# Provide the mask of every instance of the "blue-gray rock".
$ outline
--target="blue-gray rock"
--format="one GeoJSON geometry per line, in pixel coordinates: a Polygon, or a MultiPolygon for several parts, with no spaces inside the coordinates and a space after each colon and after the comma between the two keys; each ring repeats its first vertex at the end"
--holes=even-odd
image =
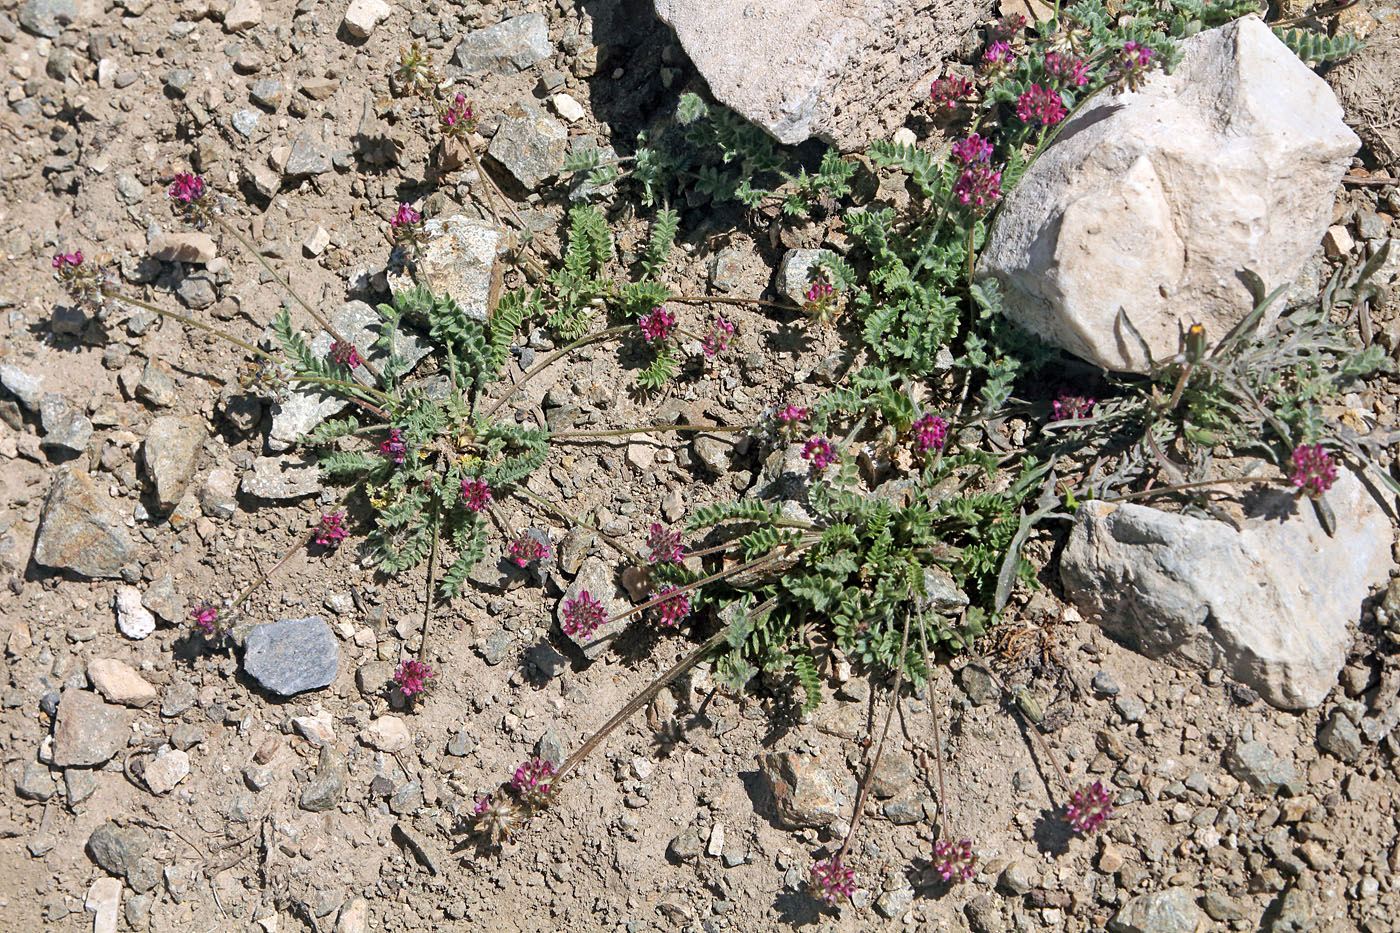
{"type": "Polygon", "coordinates": [[[1117,696],[1120,692],[1121,688],[1110,674],[1106,671],[1100,669],[1094,676],[1092,680],[1092,686],[1095,691],[1101,695],[1111,697],[1117,696]]]}
{"type": "Polygon", "coordinates": [[[303,132],[294,139],[286,162],[283,168],[283,176],[293,179],[323,174],[330,171],[333,167],[330,149],[323,143],[308,132],[303,132]]]}
{"type": "Polygon", "coordinates": [[[167,89],[177,96],[183,98],[188,92],[194,81],[195,75],[191,69],[178,68],[168,71],[165,77],[165,85],[167,89]]]}
{"type": "Polygon", "coordinates": [[[251,109],[242,109],[235,112],[231,118],[231,124],[236,131],[246,138],[251,138],[258,127],[261,115],[259,111],[251,109]]]}
{"type": "Polygon", "coordinates": [[[71,768],[64,771],[64,787],[67,806],[71,811],[93,796],[98,786],[98,781],[95,775],[87,769],[71,768]]]}
{"type": "Polygon", "coordinates": [[[244,474],[240,487],[243,493],[270,500],[297,499],[317,493],[321,489],[319,468],[315,463],[287,458],[262,457],[254,460],[253,469],[244,474]]]}
{"type": "Polygon", "coordinates": [[[46,765],[36,761],[30,761],[25,763],[20,776],[15,785],[16,794],[24,799],[42,802],[48,800],[56,790],[56,783],[50,770],[46,765]]]}
{"type": "Polygon", "coordinates": [[[18,14],[19,23],[28,31],[37,36],[45,38],[56,38],[61,32],[63,26],[69,25],[76,21],[78,16],[78,8],[75,0],[26,0],[20,6],[18,14]]]}
{"type": "Polygon", "coordinates": [[[552,679],[568,669],[568,659],[547,643],[541,642],[534,645],[525,652],[525,659],[532,665],[546,678],[552,679]]]}
{"type": "Polygon", "coordinates": [[[496,629],[489,634],[479,650],[488,665],[494,666],[502,663],[509,654],[513,643],[513,639],[510,633],[502,629],[496,629]]]}
{"type": "Polygon", "coordinates": [[[551,57],[553,53],[549,40],[545,17],[539,13],[528,13],[467,34],[456,47],[452,62],[467,73],[486,72],[501,74],[512,74],[551,57]]]}
{"type": "Polygon", "coordinates": [[[280,81],[275,78],[262,78],[253,82],[249,89],[250,101],[272,113],[276,111],[282,99],[283,91],[280,81]]]}
{"type": "Polygon", "coordinates": [[[99,866],[113,876],[124,876],[147,849],[148,841],[146,834],[136,826],[121,826],[109,821],[101,824],[90,834],[87,844],[88,853],[99,866]]]}
{"type": "Polygon", "coordinates": [[[34,560],[44,566],[70,570],[88,577],[111,578],[119,577],[122,569],[135,557],[135,549],[121,515],[112,506],[110,497],[100,490],[88,473],[75,469],[65,469],[59,473],[45,502],[34,550],[34,560]]]}
{"type": "Polygon", "coordinates": [[[1298,780],[1296,772],[1291,763],[1279,759],[1264,743],[1256,741],[1242,741],[1237,739],[1226,751],[1224,763],[1232,775],[1245,782],[1257,793],[1271,795],[1276,794],[1281,787],[1291,785],[1298,780]]]}
{"type": "Polygon", "coordinates": [[[487,154],[509,172],[524,189],[534,189],[543,181],[558,174],[564,163],[567,147],[567,131],[564,126],[537,107],[529,106],[518,116],[505,116],[487,148],[487,154]]]}
{"type": "Polygon", "coordinates": [[[0,363],[0,383],[30,411],[38,411],[44,395],[43,388],[44,376],[32,374],[11,363],[0,363]]]}
{"type": "Polygon", "coordinates": [[[330,685],[336,675],[339,657],[339,644],[331,628],[318,615],[303,619],[287,619],[256,626],[248,633],[245,644],[244,670],[266,689],[284,697],[330,685]]]}
{"type": "Polygon", "coordinates": [[[194,310],[201,310],[211,307],[218,299],[218,294],[211,274],[200,269],[183,277],[176,289],[176,295],[185,306],[194,310]]]}
{"type": "Polygon", "coordinates": [[[1319,731],[1317,741],[1318,747],[1345,762],[1355,761],[1361,754],[1362,750],[1361,736],[1355,724],[1339,709],[1334,709],[1319,731]]]}
{"type": "Polygon", "coordinates": [[[41,424],[45,433],[41,441],[41,448],[73,454],[85,451],[93,430],[92,422],[78,410],[72,407],[63,396],[52,393],[44,394],[40,404],[41,424]]]}
{"type": "Polygon", "coordinates": [[[1203,918],[1191,892],[1187,888],[1174,887],[1161,891],[1153,892],[1133,898],[1125,904],[1109,922],[1109,929],[1115,933],[1195,933],[1203,918]]]}
{"type": "Polygon", "coordinates": [[[557,768],[561,765],[567,756],[567,750],[564,742],[555,727],[551,726],[540,738],[536,747],[536,751],[539,758],[552,764],[557,768]]]}

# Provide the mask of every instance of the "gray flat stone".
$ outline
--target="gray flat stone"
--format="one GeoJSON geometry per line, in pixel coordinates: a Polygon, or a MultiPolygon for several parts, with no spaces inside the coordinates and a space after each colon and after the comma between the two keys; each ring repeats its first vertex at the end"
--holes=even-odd
{"type": "Polygon", "coordinates": [[[157,418],[152,424],[143,446],[143,459],[146,470],[154,483],[160,508],[169,511],[183,498],[194,472],[197,455],[206,438],[205,424],[202,418],[182,415],[168,415],[157,418]]]}
{"type": "Polygon", "coordinates": [[[330,147],[308,131],[304,131],[295,138],[283,170],[284,177],[292,179],[301,178],[322,174],[331,171],[333,166],[330,147]]]}
{"type": "MultiPolygon", "coordinates": [[[[460,214],[441,219],[435,218],[425,222],[425,235],[428,241],[422,256],[416,263],[418,270],[439,290],[454,298],[469,318],[482,322],[488,319],[488,305],[494,266],[508,244],[504,232],[492,225],[460,214]]],[[[415,279],[407,273],[390,273],[389,288],[394,293],[413,287],[415,279]]]]}
{"type": "Polygon", "coordinates": [[[336,674],[339,657],[339,644],[331,628],[318,616],[308,618],[281,620],[256,626],[250,630],[246,638],[243,664],[245,671],[269,691],[286,696],[324,687],[332,682],[336,674]]]}
{"type": "Polygon", "coordinates": [[[0,383],[28,409],[37,412],[44,394],[43,389],[44,376],[30,373],[11,363],[0,363],[0,383]]]}
{"type": "Polygon", "coordinates": [[[242,492],[269,500],[283,500],[300,498],[317,493],[321,488],[319,468],[314,463],[288,458],[275,458],[265,457],[254,460],[253,469],[244,474],[241,486],[242,492]]]}
{"type": "Polygon", "coordinates": [[[51,393],[44,395],[40,403],[40,416],[44,435],[41,441],[41,448],[76,454],[85,450],[93,430],[92,422],[79,410],[71,406],[63,396],[51,393]]]}
{"type": "Polygon", "coordinates": [[[469,33],[458,43],[451,62],[468,73],[487,72],[499,74],[512,74],[551,57],[554,52],[549,42],[546,18],[540,13],[527,13],[469,33]]]}
{"type": "Polygon", "coordinates": [[[135,557],[135,550],[122,516],[115,511],[108,496],[99,490],[90,476],[81,470],[65,469],[59,473],[46,500],[35,545],[34,560],[44,566],[70,570],[89,577],[114,578],[135,557]]]}
{"type": "Polygon", "coordinates": [[[1131,899],[1116,913],[1109,923],[1109,929],[1115,933],[1194,933],[1204,919],[1190,890],[1182,887],[1174,887],[1161,891],[1147,893],[1131,899]]]}
{"type": "Polygon", "coordinates": [[[53,764],[58,767],[90,767],[104,764],[126,745],[131,719],[130,714],[122,708],[105,703],[97,694],[70,687],[63,691],[53,733],[53,764]]]}
{"type": "Polygon", "coordinates": [[[18,18],[21,26],[34,35],[51,39],[59,36],[64,26],[74,23],[78,17],[78,7],[75,0],[26,0],[19,7],[18,18]]]}
{"type": "Polygon", "coordinates": [[[509,172],[524,189],[534,189],[543,181],[556,175],[562,169],[567,149],[567,128],[538,108],[527,107],[521,116],[505,116],[486,150],[487,154],[509,172]]]}

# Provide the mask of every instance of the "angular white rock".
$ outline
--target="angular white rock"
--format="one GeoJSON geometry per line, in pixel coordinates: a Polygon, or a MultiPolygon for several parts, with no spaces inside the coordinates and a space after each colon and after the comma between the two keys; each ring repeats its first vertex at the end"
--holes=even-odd
{"type": "Polygon", "coordinates": [[[1226,524],[1133,504],[1085,503],[1080,510],[1062,558],[1061,572],[1067,596],[1089,617],[1096,617],[1106,631],[1149,656],[1194,669],[1220,668],[1280,709],[1300,709],[1318,706],[1336,683],[1353,638],[1348,630],[1372,588],[1385,583],[1392,569],[1390,520],[1364,485],[1344,468],[1326,497],[1339,525],[1335,538],[1325,534],[1309,501],[1276,489],[1264,493],[1256,510],[1260,516],[1244,520],[1240,532],[1226,524]]]}
{"type": "Polygon", "coordinates": [[[412,741],[412,736],[404,720],[394,715],[386,715],[378,718],[359,734],[360,741],[380,751],[391,753],[398,752],[409,746],[412,741]]]}
{"type": "Polygon", "coordinates": [[[557,93],[550,99],[557,114],[567,122],[572,123],[582,119],[586,115],[583,107],[577,100],[567,93],[557,93]]]}
{"type": "Polygon", "coordinates": [[[1258,18],[1249,17],[1186,39],[1181,63],[1171,75],[1155,73],[1140,91],[1102,96],[1083,110],[1024,175],[1004,206],[980,267],[1005,285],[1007,315],[1042,338],[1110,370],[1145,372],[1148,364],[1135,338],[1116,322],[1121,307],[1159,361],[1179,350],[1179,329],[1201,322],[1211,339],[1219,339],[1250,310],[1252,298],[1238,271],[1252,269],[1270,288],[1290,281],[1314,252],[1330,220],[1334,191],[1358,144],[1329,86],[1290,52],[1258,18]]]}
{"type": "Polygon", "coordinates": [[[182,781],[190,772],[190,761],[186,752],[178,750],[165,750],[147,762],[143,778],[149,790],[157,796],[167,793],[182,781]]]}
{"type": "Polygon", "coordinates": [[[225,14],[223,24],[226,32],[240,32],[251,28],[261,23],[263,18],[263,11],[258,0],[234,0],[225,14]]]}
{"type": "Polygon", "coordinates": [[[390,15],[391,7],[383,0],[351,0],[344,15],[344,25],[348,33],[358,38],[368,38],[376,26],[390,15]]]}
{"type": "Polygon", "coordinates": [[[116,933],[118,926],[122,887],[121,879],[111,877],[102,877],[93,882],[86,896],[84,904],[86,910],[94,914],[93,933],[116,933]]]}
{"type": "Polygon", "coordinates": [[[142,640],[154,632],[156,625],[155,616],[143,606],[141,592],[133,586],[119,586],[114,598],[118,627],[122,634],[134,640],[142,640]]]}

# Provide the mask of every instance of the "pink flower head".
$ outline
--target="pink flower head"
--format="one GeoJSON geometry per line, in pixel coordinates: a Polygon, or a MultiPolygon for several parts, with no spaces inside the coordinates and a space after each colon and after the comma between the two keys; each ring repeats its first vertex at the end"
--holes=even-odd
{"type": "Polygon", "coordinates": [[[452,102],[443,113],[442,122],[444,129],[466,129],[473,118],[473,111],[462,92],[458,92],[452,102]]]}
{"type": "Polygon", "coordinates": [[[563,620],[561,627],[564,633],[569,636],[587,639],[607,620],[602,605],[587,590],[583,590],[578,595],[565,601],[562,614],[563,620]]]}
{"type": "Polygon", "coordinates": [[[473,809],[473,815],[480,816],[488,812],[492,806],[492,795],[487,795],[476,799],[473,809]]]}
{"type": "Polygon", "coordinates": [[[982,163],[988,163],[993,152],[992,143],[975,133],[952,145],[951,151],[954,158],[965,166],[982,163]]]}
{"type": "Polygon", "coordinates": [[[1045,88],[1036,83],[1032,85],[1017,98],[1017,116],[1023,123],[1052,126],[1063,120],[1068,112],[1059,93],[1052,88],[1045,88]]]}
{"type": "Polygon", "coordinates": [[[549,802],[556,770],[552,763],[538,759],[533,759],[519,765],[510,781],[523,803],[532,808],[541,808],[549,802]]]}
{"type": "Polygon", "coordinates": [[[932,82],[930,92],[930,97],[934,107],[940,109],[949,109],[955,107],[972,96],[974,91],[974,86],[971,80],[965,76],[956,74],[950,74],[939,78],[932,82]]]}
{"type": "Polygon", "coordinates": [[[390,225],[395,228],[415,225],[421,222],[422,216],[420,212],[412,208],[410,204],[404,203],[400,203],[394,216],[390,221],[390,225]]]}
{"type": "Polygon", "coordinates": [[[1008,38],[1026,27],[1026,19],[1021,13],[1010,13],[1001,17],[997,22],[993,30],[995,34],[1008,38]]]}
{"type": "Polygon", "coordinates": [[[547,559],[551,554],[551,549],[549,544],[528,533],[523,533],[508,545],[508,555],[518,566],[523,568],[531,561],[547,559]]]}
{"type": "Polygon", "coordinates": [[[661,306],[655,306],[652,311],[639,319],[638,325],[646,341],[652,343],[665,339],[672,331],[677,323],[674,315],[661,306]]]}
{"type": "Polygon", "coordinates": [[[52,268],[63,270],[66,267],[75,267],[83,264],[83,255],[80,250],[69,253],[60,253],[55,255],[52,259],[52,268]]]}
{"type": "Polygon", "coordinates": [[[174,200],[186,205],[191,205],[201,200],[206,192],[206,186],[202,177],[196,174],[180,172],[174,175],[174,181],[168,190],[168,195],[174,200]]]}
{"type": "Polygon", "coordinates": [[[406,446],[402,439],[402,430],[397,428],[390,428],[389,433],[389,439],[380,443],[381,455],[391,458],[397,464],[405,463],[406,451],[406,446]]]}
{"type": "Polygon", "coordinates": [[[670,530],[658,523],[652,523],[649,529],[647,543],[651,552],[648,558],[649,563],[680,563],[683,556],[681,532],[670,530]]]}
{"type": "Polygon", "coordinates": [[[486,509],[493,498],[492,490],[486,482],[478,478],[462,480],[461,487],[462,495],[466,508],[473,512],[480,512],[486,509]]]}
{"type": "Polygon", "coordinates": [[[1081,87],[1088,83],[1087,65],[1082,59],[1064,56],[1052,51],[1045,54],[1045,71],[1060,82],[1077,87],[1081,87]]]}
{"type": "Polygon", "coordinates": [[[1000,200],[1002,195],[1000,185],[1002,172],[984,164],[975,164],[965,168],[955,182],[953,193],[960,204],[969,206],[978,212],[984,211],[1000,200]]]}
{"type": "Polygon", "coordinates": [[[816,862],[812,867],[809,878],[809,885],[813,894],[828,905],[833,906],[850,897],[854,890],[854,870],[844,865],[839,856],[816,862]]]}
{"type": "Polygon", "coordinates": [[[1096,780],[1074,792],[1066,809],[1066,819],[1075,832],[1083,834],[1097,832],[1112,815],[1114,811],[1110,792],[1101,781],[1096,780]]]}
{"type": "Polygon", "coordinates": [[[914,422],[912,428],[914,441],[913,446],[916,453],[922,454],[931,450],[938,451],[942,450],[946,441],[948,422],[941,417],[930,413],[925,415],[914,422]]]}
{"type": "Polygon", "coordinates": [[[1061,390],[1057,398],[1052,404],[1052,421],[1086,418],[1091,414],[1095,401],[1092,397],[1085,397],[1072,394],[1067,390],[1061,390]]]}
{"type": "Polygon", "coordinates": [[[997,67],[1008,65],[1014,60],[1015,56],[1007,41],[1000,40],[990,44],[984,52],[982,59],[983,64],[988,66],[997,67]]]}
{"type": "Polygon", "coordinates": [[[789,404],[776,412],[775,419],[782,428],[791,428],[808,418],[810,409],[789,404]]]}
{"type": "Polygon", "coordinates": [[[190,616],[196,628],[207,637],[211,637],[220,633],[219,618],[220,614],[218,608],[207,602],[190,611],[190,616]]]}
{"type": "Polygon", "coordinates": [[[314,533],[314,539],[317,544],[332,548],[336,547],[347,537],[348,533],[343,524],[345,516],[344,512],[338,510],[322,515],[314,533]]]}
{"type": "Polygon", "coordinates": [[[735,325],[720,316],[703,341],[703,351],[706,358],[713,358],[726,349],[736,330],[735,325]]]}
{"type": "Polygon", "coordinates": [[[354,345],[340,341],[335,341],[330,348],[329,356],[333,362],[353,368],[363,365],[364,361],[354,345]]]}
{"type": "Polygon", "coordinates": [[[429,664],[414,659],[404,661],[399,664],[391,679],[405,697],[412,697],[423,692],[426,688],[428,680],[436,675],[429,664]]]}
{"type": "Polygon", "coordinates": [[[806,442],[801,453],[802,458],[811,462],[813,472],[820,472],[824,470],[836,460],[833,449],[828,441],[822,437],[813,437],[806,442]]]}
{"type": "Polygon", "coordinates": [[[1301,491],[1314,498],[1319,497],[1331,488],[1337,477],[1335,461],[1320,445],[1301,445],[1294,449],[1292,456],[1292,470],[1289,481],[1301,491]]]}
{"type": "Polygon", "coordinates": [[[1144,68],[1149,66],[1155,54],[1153,49],[1134,41],[1129,41],[1124,44],[1123,51],[1125,59],[1139,67],[1144,68]]]}
{"type": "Polygon", "coordinates": [[[933,870],[945,881],[969,881],[975,874],[975,856],[972,851],[971,840],[964,838],[956,842],[942,841],[935,844],[934,849],[933,870]]]}
{"type": "Polygon", "coordinates": [[[834,287],[823,279],[819,279],[811,284],[805,294],[806,301],[811,304],[818,304],[829,300],[835,293],[834,287]]]}
{"type": "Polygon", "coordinates": [[[678,587],[672,586],[664,589],[653,595],[653,599],[662,598],[666,600],[654,606],[657,622],[664,627],[675,628],[688,617],[691,611],[691,603],[687,594],[678,592],[678,587]]]}

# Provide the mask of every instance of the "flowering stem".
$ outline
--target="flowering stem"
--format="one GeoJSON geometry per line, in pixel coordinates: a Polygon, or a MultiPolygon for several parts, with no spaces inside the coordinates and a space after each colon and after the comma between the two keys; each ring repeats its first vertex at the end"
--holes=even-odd
{"type": "Polygon", "coordinates": [[[945,784],[941,734],[936,704],[933,695],[932,656],[929,648],[922,609],[916,601],[919,624],[919,632],[923,650],[926,681],[928,685],[928,699],[935,754],[936,770],[939,790],[938,819],[941,838],[947,838],[948,812],[948,797],[945,784]]]}
{"type": "Polygon", "coordinates": [[[602,537],[606,542],[631,562],[640,565],[646,563],[642,558],[617,539],[581,518],[567,511],[523,486],[517,486],[510,491],[523,496],[559,516],[602,537]]]}
{"type": "Polygon", "coordinates": [[[489,423],[493,416],[505,403],[522,389],[528,382],[545,368],[570,352],[581,347],[617,337],[633,329],[631,325],[610,328],[594,334],[583,337],[568,344],[534,366],[527,372],[488,409],[481,418],[489,423]]]}
{"type": "Polygon", "coordinates": [[[1232,477],[1200,481],[1136,491],[1105,499],[1089,500],[1110,503],[1119,502],[1161,494],[1220,485],[1276,484],[1283,481],[1264,477],[1232,477]]]}
{"type": "MultiPolygon", "coordinates": [[[[852,815],[851,823],[836,860],[841,862],[847,852],[863,814],[863,807],[875,774],[892,721],[894,713],[898,706],[910,625],[910,616],[907,611],[902,630],[901,646],[899,656],[900,660],[895,669],[895,677],[891,702],[878,740],[871,755],[864,779],[859,788],[852,815]]],[[[943,804],[940,800],[940,811],[943,804]]]]}
{"type": "MultiPolygon", "coordinates": [[[[1041,733],[1036,723],[1032,722],[1026,717],[1027,730],[1032,736],[1049,762],[1059,782],[1067,794],[1072,793],[1073,789],[1068,782],[1067,771],[1062,765],[1058,756],[1052,750],[1041,733]]],[[[976,664],[987,674],[1002,693],[1013,699],[1012,707],[1020,714],[1024,716],[1018,703],[1014,702],[1015,695],[995,672],[988,661],[974,650],[970,645],[966,649],[976,664]]]]}
{"type": "Polygon", "coordinates": [[[432,606],[440,531],[438,504],[435,497],[431,520],[432,528],[432,541],[429,554],[425,602],[418,654],[418,661],[425,661],[428,630],[432,606]]]}
{"type": "Polygon", "coordinates": [[[203,331],[226,341],[248,352],[271,362],[276,362],[275,358],[265,351],[212,326],[185,315],[165,309],[147,302],[104,287],[101,293],[108,298],[133,305],[203,331]]]}
{"type": "Polygon", "coordinates": [[[690,431],[710,433],[732,433],[750,430],[756,425],[727,426],[715,425],[654,424],[628,429],[591,431],[575,431],[555,433],[550,435],[551,440],[564,440],[614,437],[665,431],[690,431]]]}
{"type": "MultiPolygon", "coordinates": [[[[298,304],[324,329],[331,335],[333,339],[348,346],[354,345],[347,340],[331,325],[327,319],[314,309],[300,296],[242,232],[215,213],[212,218],[218,226],[239,241],[242,245],[263,267],[286,293],[298,304]]],[[[382,381],[382,377],[378,370],[366,359],[363,365],[376,379],[382,381]]]]}
{"type": "Polygon", "coordinates": [[[757,299],[702,296],[676,296],[666,300],[670,302],[688,304],[724,304],[744,306],[751,305],[793,310],[794,306],[790,303],[779,302],[757,299]]]}
{"type": "MultiPolygon", "coordinates": [[[[777,554],[768,554],[750,561],[718,571],[703,578],[669,590],[664,595],[654,598],[621,613],[607,620],[605,624],[623,621],[648,609],[661,604],[675,597],[692,591],[710,583],[731,577],[743,572],[760,568],[777,560],[777,554]]],[[[816,536],[792,546],[800,550],[810,546],[818,541],[816,536]]]]}

